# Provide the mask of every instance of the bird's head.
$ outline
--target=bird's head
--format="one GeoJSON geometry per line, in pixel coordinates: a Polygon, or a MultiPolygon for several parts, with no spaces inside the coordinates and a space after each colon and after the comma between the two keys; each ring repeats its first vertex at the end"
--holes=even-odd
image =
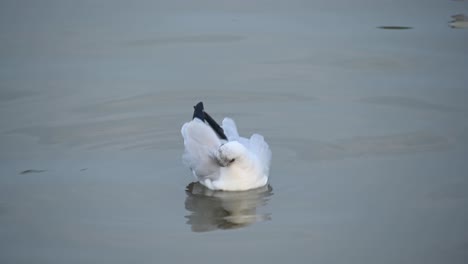
{"type": "Polygon", "coordinates": [[[247,150],[243,145],[236,141],[230,141],[220,146],[218,152],[218,162],[221,166],[226,167],[230,165],[243,159],[246,154],[247,156],[247,150]]]}

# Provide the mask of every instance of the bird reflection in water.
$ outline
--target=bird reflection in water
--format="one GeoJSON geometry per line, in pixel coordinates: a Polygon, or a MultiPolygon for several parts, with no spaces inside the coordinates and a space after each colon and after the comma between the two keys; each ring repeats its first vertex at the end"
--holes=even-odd
{"type": "Polygon", "coordinates": [[[185,208],[191,213],[186,216],[188,225],[189,224],[193,232],[205,232],[220,229],[229,229],[242,228],[255,223],[271,220],[271,213],[258,213],[256,208],[265,206],[270,198],[273,194],[271,186],[267,185],[253,190],[232,192],[220,191],[214,191],[207,188],[197,182],[192,182],[187,186],[186,191],[187,197],[185,201],[185,208]]]}

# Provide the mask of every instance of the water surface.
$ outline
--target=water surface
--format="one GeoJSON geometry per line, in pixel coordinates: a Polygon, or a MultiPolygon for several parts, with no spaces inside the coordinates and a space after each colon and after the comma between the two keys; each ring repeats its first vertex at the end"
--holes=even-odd
{"type": "Polygon", "coordinates": [[[463,23],[468,6],[466,1],[369,1],[365,0],[349,1],[168,1],[46,1],[1,1],[0,13],[0,263],[219,263],[288,263],[465,263],[468,258],[468,106],[468,45],[468,32],[463,23]],[[212,192],[192,183],[193,178],[181,161],[183,146],[179,128],[191,117],[192,106],[201,100],[217,121],[228,115],[236,119],[241,134],[259,133],[265,136],[273,151],[270,185],[264,189],[243,193],[212,192]]]}

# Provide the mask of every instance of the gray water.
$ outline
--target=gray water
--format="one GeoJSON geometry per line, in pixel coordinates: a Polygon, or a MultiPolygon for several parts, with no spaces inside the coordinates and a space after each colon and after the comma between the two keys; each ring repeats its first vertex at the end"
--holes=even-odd
{"type": "Polygon", "coordinates": [[[384,263],[466,263],[468,255],[468,34],[462,20],[468,12],[468,2],[447,0],[379,1],[166,1],[45,1],[1,1],[0,11],[0,263],[384,263]],[[242,193],[212,192],[190,182],[194,180],[181,161],[183,146],[179,127],[191,117],[193,105],[203,99],[208,112],[218,120],[230,115],[237,121],[241,134],[247,136],[255,132],[263,134],[274,152],[269,187],[242,193]]]}

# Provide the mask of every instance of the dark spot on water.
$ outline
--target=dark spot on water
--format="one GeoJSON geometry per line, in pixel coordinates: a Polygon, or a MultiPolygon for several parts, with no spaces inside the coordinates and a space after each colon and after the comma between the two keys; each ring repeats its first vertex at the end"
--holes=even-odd
{"type": "Polygon", "coordinates": [[[89,168],[83,168],[81,169],[79,170],[81,171],[85,171],[89,168]]]}
{"type": "Polygon", "coordinates": [[[376,27],[380,29],[391,30],[403,30],[412,29],[412,27],[404,26],[378,26],[380,27],[376,27]]]}
{"type": "Polygon", "coordinates": [[[47,171],[45,170],[30,169],[26,170],[25,170],[19,173],[21,174],[24,175],[22,174],[37,173],[41,173],[47,171]]]}
{"type": "Polygon", "coordinates": [[[453,20],[458,21],[462,21],[467,20],[467,19],[466,15],[462,14],[457,14],[452,16],[451,16],[453,20]]]}

